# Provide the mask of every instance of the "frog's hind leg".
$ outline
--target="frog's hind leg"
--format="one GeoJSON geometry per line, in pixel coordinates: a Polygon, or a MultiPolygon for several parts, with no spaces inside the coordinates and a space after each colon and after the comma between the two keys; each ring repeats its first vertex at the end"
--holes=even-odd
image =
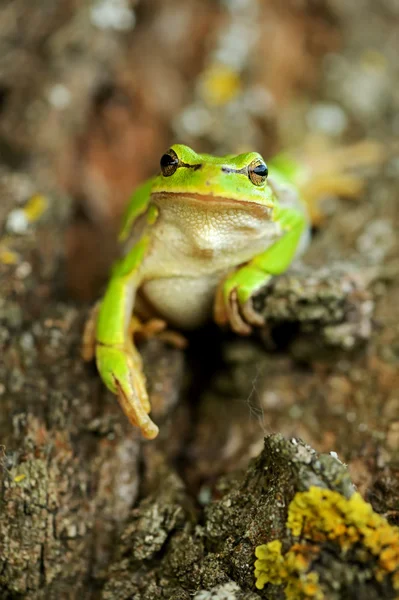
{"type": "Polygon", "coordinates": [[[385,150],[381,144],[366,140],[341,148],[315,148],[309,150],[308,163],[308,174],[299,185],[299,190],[307,205],[312,224],[317,226],[324,220],[320,202],[322,198],[328,195],[334,195],[349,199],[356,199],[360,197],[365,187],[365,179],[363,169],[382,163],[386,156],[385,150]]]}
{"type": "Polygon", "coordinates": [[[167,323],[162,319],[156,318],[152,318],[145,322],[142,322],[135,314],[130,321],[130,332],[133,337],[137,336],[138,339],[148,339],[155,337],[178,349],[182,349],[186,348],[188,343],[186,338],[178,332],[167,328],[167,323]]]}
{"type": "Polygon", "coordinates": [[[334,148],[326,139],[312,136],[308,141],[305,148],[292,155],[289,153],[276,156],[270,163],[270,170],[274,173],[273,169],[287,182],[296,186],[306,204],[311,223],[316,226],[321,224],[325,216],[322,210],[321,202],[324,197],[334,195],[350,199],[355,199],[360,197],[365,185],[364,169],[381,164],[385,159],[387,154],[385,148],[377,142],[365,140],[345,147],[334,148]]]}

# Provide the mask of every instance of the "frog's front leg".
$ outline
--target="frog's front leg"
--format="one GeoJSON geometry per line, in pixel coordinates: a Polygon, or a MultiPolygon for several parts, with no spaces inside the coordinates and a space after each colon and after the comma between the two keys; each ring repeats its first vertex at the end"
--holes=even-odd
{"type": "Polygon", "coordinates": [[[139,269],[148,247],[149,238],[144,237],[116,267],[114,271],[99,309],[96,328],[95,353],[98,370],[105,385],[117,396],[122,408],[132,424],[138,426],[146,438],[153,439],[158,435],[158,428],[149,417],[150,405],[146,389],[145,377],[143,372],[141,358],[134,344],[130,331],[130,325],[133,306],[137,288],[140,283],[139,269]]]}
{"type": "Polygon", "coordinates": [[[251,298],[257,290],[266,285],[273,276],[283,273],[289,266],[296,254],[302,237],[307,227],[307,219],[304,213],[292,208],[279,208],[277,218],[283,230],[282,236],[263,253],[255,257],[247,264],[230,274],[220,285],[216,294],[214,309],[214,319],[220,325],[230,324],[233,330],[242,335],[248,335],[252,329],[251,325],[259,326],[263,325],[263,319],[253,310],[251,298]]]}

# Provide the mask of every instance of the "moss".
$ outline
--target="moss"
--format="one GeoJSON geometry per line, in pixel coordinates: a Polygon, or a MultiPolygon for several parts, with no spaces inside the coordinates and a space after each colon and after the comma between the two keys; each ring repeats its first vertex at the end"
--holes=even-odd
{"type": "Polygon", "coordinates": [[[374,512],[371,506],[363,500],[359,494],[355,493],[348,499],[337,492],[312,486],[308,491],[297,493],[289,506],[287,525],[294,539],[293,545],[283,554],[281,541],[276,540],[257,547],[255,552],[257,559],[255,565],[256,588],[262,589],[266,583],[277,585],[283,585],[287,598],[321,600],[325,597],[317,568],[317,562],[325,551],[331,553],[343,560],[364,564],[369,578],[385,584],[388,577],[391,588],[399,593],[399,529],[391,526],[383,517],[374,512]]]}

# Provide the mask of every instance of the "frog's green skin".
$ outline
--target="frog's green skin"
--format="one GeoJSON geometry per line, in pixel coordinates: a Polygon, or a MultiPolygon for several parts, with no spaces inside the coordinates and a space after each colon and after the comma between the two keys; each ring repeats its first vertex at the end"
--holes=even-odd
{"type": "Polygon", "coordinates": [[[281,171],[272,172],[269,178],[253,176],[253,168],[264,164],[262,157],[256,153],[219,157],[196,153],[187,146],[173,145],[171,151],[173,164],[158,175],[145,183],[134,193],[124,219],[120,235],[126,252],[115,266],[99,309],[95,331],[95,354],[100,375],[109,389],[116,394],[131,422],[140,427],[145,437],[154,438],[159,430],[147,415],[150,410],[139,354],[133,344],[129,327],[137,293],[154,314],[176,327],[186,329],[198,327],[211,317],[213,307],[216,321],[221,324],[228,323],[239,333],[248,333],[251,324],[259,325],[259,318],[252,310],[250,300],[255,291],[268,282],[272,276],[284,272],[306,243],[308,222],[305,210],[298,196],[281,171]]]}

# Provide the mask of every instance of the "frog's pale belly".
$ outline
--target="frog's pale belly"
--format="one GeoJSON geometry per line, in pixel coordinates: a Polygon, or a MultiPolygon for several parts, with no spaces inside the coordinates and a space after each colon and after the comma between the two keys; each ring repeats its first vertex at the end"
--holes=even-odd
{"type": "Polygon", "coordinates": [[[178,277],[164,278],[150,281],[144,284],[140,291],[156,310],[158,314],[173,326],[184,329],[193,329],[202,325],[211,318],[216,289],[222,274],[208,275],[197,278],[185,277],[178,277]]]}

